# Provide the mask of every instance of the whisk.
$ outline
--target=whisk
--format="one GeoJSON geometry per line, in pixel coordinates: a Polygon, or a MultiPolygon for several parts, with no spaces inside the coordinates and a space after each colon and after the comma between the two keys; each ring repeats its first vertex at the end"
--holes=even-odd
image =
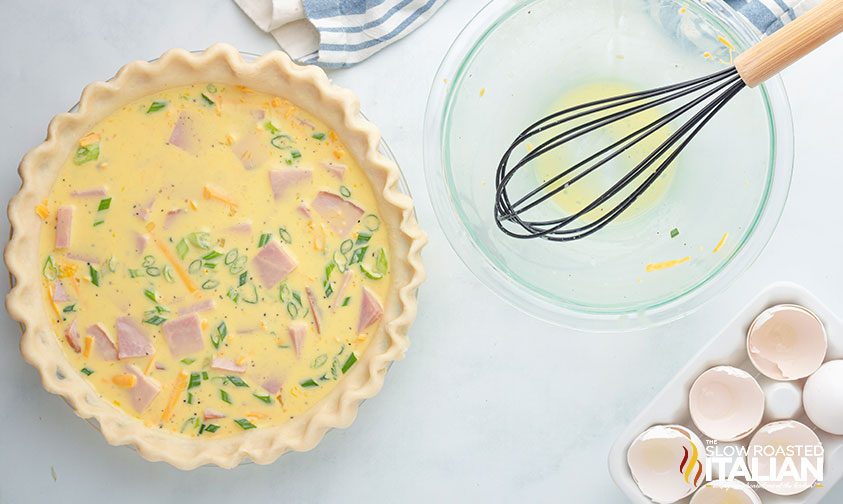
{"type": "Polygon", "coordinates": [[[540,119],[521,132],[502,157],[496,172],[495,219],[500,230],[512,237],[522,239],[542,239],[559,242],[578,240],[597,232],[615,220],[652,186],[706,124],[736,95],[745,87],[755,87],[843,31],[843,0],[827,0],[738,56],[734,61],[734,66],[703,77],[654,89],[605,98],[565,109],[540,119]],[[621,138],[563,169],[536,187],[519,192],[513,181],[519,172],[540,158],[561,148],[576,149],[573,143],[612,125],[623,126],[623,121],[674,101],[680,101],[681,105],[641,127],[621,134],[621,138]],[[566,215],[551,199],[619,157],[634,153],[634,147],[661,130],[681,117],[686,120],[653,150],[617,179],[600,187],[594,199],[580,204],[566,215]],[[522,144],[526,146],[527,153],[514,162],[513,155],[522,144]],[[531,139],[541,142],[532,149],[529,143],[531,139]]]}

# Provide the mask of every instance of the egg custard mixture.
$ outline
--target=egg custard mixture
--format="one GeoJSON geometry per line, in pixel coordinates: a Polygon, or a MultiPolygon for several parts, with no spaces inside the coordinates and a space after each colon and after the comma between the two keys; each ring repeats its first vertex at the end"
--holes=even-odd
{"type": "Polygon", "coordinates": [[[44,291],[54,328],[68,359],[104,399],[150,426],[190,436],[222,436],[281,424],[315,405],[355,365],[379,325],[390,280],[390,251],[370,182],[338,138],[317,119],[288,101],[238,86],[203,84],[171,89],[143,98],[113,112],[79,140],[77,149],[64,164],[47,200],[36,209],[43,222],[40,246],[44,291]]]}

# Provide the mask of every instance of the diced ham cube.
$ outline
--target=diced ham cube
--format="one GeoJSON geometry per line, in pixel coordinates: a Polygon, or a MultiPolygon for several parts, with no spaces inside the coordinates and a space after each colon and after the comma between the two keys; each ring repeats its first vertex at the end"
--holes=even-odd
{"type": "Polygon", "coordinates": [[[70,297],[65,288],[61,280],[57,280],[53,285],[53,289],[52,296],[53,301],[58,303],[70,301],[70,297]]]}
{"type": "Polygon", "coordinates": [[[247,370],[246,366],[237,364],[233,359],[224,358],[220,357],[215,357],[212,359],[211,368],[213,369],[230,372],[237,373],[243,373],[247,370]]]}
{"type": "Polygon", "coordinates": [[[89,264],[100,264],[101,260],[96,257],[84,254],[69,252],[65,253],[65,257],[72,260],[81,262],[89,264]]]}
{"type": "Polygon", "coordinates": [[[252,232],[252,225],[251,221],[245,221],[240,223],[239,223],[229,227],[228,230],[236,233],[247,234],[252,232]]]}
{"type": "Polygon", "coordinates": [[[62,206],[58,208],[56,216],[56,224],[55,247],[58,249],[65,249],[69,247],[71,242],[72,223],[74,211],[74,206],[62,206]]]}
{"type": "Polygon", "coordinates": [[[176,208],[178,209],[173,209],[167,212],[165,215],[163,226],[163,229],[169,229],[172,225],[175,220],[181,215],[187,212],[184,208],[176,208]]]}
{"type": "Polygon", "coordinates": [[[90,326],[86,329],[87,334],[93,337],[94,341],[95,347],[102,358],[109,361],[117,360],[118,356],[117,349],[110,337],[108,335],[103,325],[98,323],[90,326]]]}
{"type": "Polygon", "coordinates": [[[117,319],[116,324],[118,354],[118,358],[121,359],[148,356],[154,354],[155,351],[149,338],[143,329],[138,325],[129,317],[124,316],[117,319]]]}
{"type": "Polygon", "coordinates": [[[297,207],[297,211],[304,217],[308,219],[311,219],[312,217],[311,213],[309,209],[306,204],[302,203],[297,207]]]}
{"type": "Polygon", "coordinates": [[[148,221],[151,215],[152,208],[157,197],[153,197],[145,204],[137,208],[134,215],[144,221],[148,221]]]}
{"type": "Polygon", "coordinates": [[[289,327],[289,335],[297,358],[300,358],[302,349],[307,332],[307,328],[305,324],[301,322],[293,322],[289,327]]]}
{"type": "Polygon", "coordinates": [[[209,420],[225,418],[227,416],[221,412],[211,408],[206,408],[203,413],[203,420],[209,420]]]}
{"type": "Polygon", "coordinates": [[[321,314],[320,309],[317,303],[316,298],[312,291],[310,287],[306,287],[306,294],[317,334],[321,334],[320,322],[321,314]]]}
{"type": "Polygon", "coordinates": [[[351,230],[361,218],[364,212],[362,208],[336,194],[324,191],[320,191],[314,199],[312,203],[311,207],[325,219],[336,234],[341,237],[348,235],[351,230]]]}
{"type": "Polygon", "coordinates": [[[322,166],[332,175],[341,181],[347,168],[345,165],[331,162],[323,163],[322,162],[322,166]]]}
{"type": "Polygon", "coordinates": [[[198,139],[192,117],[185,111],[181,111],[169,138],[168,143],[185,151],[194,154],[198,146],[198,139]]]}
{"type": "Polygon", "coordinates": [[[83,190],[75,190],[71,192],[71,196],[78,197],[102,197],[106,196],[107,192],[107,188],[104,186],[97,187],[83,190]]]}
{"type": "Polygon", "coordinates": [[[332,302],[329,307],[332,312],[336,311],[337,307],[341,306],[344,300],[345,293],[347,289],[354,274],[352,270],[348,269],[343,276],[343,277],[338,288],[334,294],[334,298],[332,302]]]}
{"type": "Polygon", "coordinates": [[[128,372],[135,376],[137,380],[135,386],[129,390],[132,405],[138,413],[143,413],[149,406],[161,390],[161,386],[159,382],[153,378],[145,375],[137,366],[130,364],[125,367],[128,372]]]}
{"type": "Polygon", "coordinates": [[[269,175],[271,187],[275,200],[280,200],[294,187],[306,183],[312,182],[312,171],[308,169],[285,169],[283,170],[273,170],[269,171],[269,175]]]}
{"type": "Polygon", "coordinates": [[[266,149],[265,142],[262,136],[252,133],[244,136],[235,142],[231,147],[232,151],[246,170],[251,170],[263,164],[269,157],[266,149]]]}
{"type": "Polygon", "coordinates": [[[268,392],[273,395],[277,395],[281,390],[283,381],[277,377],[273,377],[269,378],[262,383],[262,387],[268,392]]]}
{"type": "Polygon", "coordinates": [[[357,331],[361,332],[365,330],[382,317],[383,313],[383,308],[375,295],[365,287],[362,288],[362,298],[360,314],[357,331]]]}
{"type": "Polygon", "coordinates": [[[215,304],[213,299],[206,299],[183,308],[178,311],[179,315],[187,315],[192,313],[196,313],[213,310],[215,304]]]}
{"type": "Polygon", "coordinates": [[[281,245],[274,241],[270,241],[255,255],[252,261],[261,284],[266,288],[272,288],[285,278],[291,272],[297,267],[297,261],[291,254],[287,253],[281,245]]]}
{"type": "Polygon", "coordinates": [[[65,338],[67,342],[76,353],[81,352],[81,339],[76,326],[76,321],[74,318],[64,332],[65,338]]]}
{"type": "Polygon", "coordinates": [[[149,236],[145,234],[137,233],[135,235],[135,250],[138,255],[143,254],[144,251],[149,240],[149,236]]]}
{"type": "Polygon", "coordinates": [[[166,322],[162,326],[162,330],[171,352],[173,356],[178,357],[194,353],[203,349],[204,345],[202,335],[201,322],[199,316],[195,313],[191,313],[166,322]]]}

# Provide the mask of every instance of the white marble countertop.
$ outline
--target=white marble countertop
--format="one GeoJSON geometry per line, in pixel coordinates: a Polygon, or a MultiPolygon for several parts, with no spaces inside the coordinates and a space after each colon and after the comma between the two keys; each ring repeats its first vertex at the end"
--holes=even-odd
{"type": "MultiPolygon", "coordinates": [[[[0,333],[0,503],[57,502],[235,502],[484,501],[626,502],[609,477],[605,458],[615,437],[686,361],[760,289],[775,280],[793,280],[810,288],[833,309],[843,313],[839,188],[843,186],[841,120],[843,112],[843,36],[817,51],[783,74],[793,106],[796,136],[796,167],[789,201],[776,234],[758,262],[724,293],[696,313],[666,328],[629,335],[591,335],[555,328],[516,311],[479,284],[451,250],[437,224],[426,194],[422,162],[422,119],[431,79],[449,44],[483,2],[479,0],[452,0],[419,32],[355,68],[331,73],[335,82],[357,91],[367,116],[379,126],[399,160],[416,197],[419,219],[431,236],[425,259],[431,274],[421,293],[423,308],[411,333],[413,344],[405,360],[393,366],[381,395],[365,403],[351,428],[331,432],[313,452],[287,455],[270,466],[248,465],[229,471],[206,467],[186,474],[161,463],[147,463],[129,449],[109,447],[98,433],[73,415],[61,399],[42,390],[36,372],[19,357],[19,329],[3,311],[0,333]]],[[[155,57],[172,46],[199,49],[221,40],[256,54],[276,48],[271,38],[258,31],[230,0],[57,2],[49,0],[5,0],[0,25],[0,112],[0,191],[5,202],[18,190],[17,164],[24,153],[43,139],[49,118],[74,104],[84,84],[111,76],[125,61],[155,57]]],[[[843,485],[831,492],[825,502],[843,502],[843,485]]],[[[9,235],[4,217],[0,237],[9,235]]]]}

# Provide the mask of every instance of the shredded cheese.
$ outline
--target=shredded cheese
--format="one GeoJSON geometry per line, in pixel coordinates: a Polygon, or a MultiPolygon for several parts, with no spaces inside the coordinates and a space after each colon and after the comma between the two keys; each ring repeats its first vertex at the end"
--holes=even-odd
{"type": "Polygon", "coordinates": [[[728,232],[725,232],[718,243],[713,250],[712,253],[717,253],[723,246],[726,242],[728,237],[728,232]]]}
{"type": "Polygon", "coordinates": [[[112,382],[119,387],[124,388],[132,388],[136,385],[137,381],[137,377],[133,374],[126,373],[126,374],[113,375],[112,382]]]}
{"type": "Polygon", "coordinates": [[[662,262],[656,263],[651,263],[646,265],[646,271],[649,272],[657,271],[671,268],[687,262],[691,259],[690,255],[680,259],[670,260],[662,262]]]}
{"type": "Polygon", "coordinates": [[[181,395],[186,389],[188,382],[189,375],[186,371],[181,370],[173,385],[170,397],[166,406],[162,414],[161,421],[167,421],[171,418],[174,409],[181,395]]]}

